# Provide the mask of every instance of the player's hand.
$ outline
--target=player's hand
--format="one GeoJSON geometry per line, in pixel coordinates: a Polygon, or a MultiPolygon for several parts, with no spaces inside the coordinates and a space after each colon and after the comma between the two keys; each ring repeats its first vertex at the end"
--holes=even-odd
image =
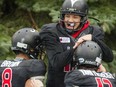
{"type": "Polygon", "coordinates": [[[32,79],[30,79],[26,81],[25,87],[44,87],[43,83],[41,82],[43,81],[32,79]]]}
{"type": "Polygon", "coordinates": [[[106,71],[105,67],[101,64],[98,69],[97,72],[106,72],[106,71]]]}
{"type": "Polygon", "coordinates": [[[90,34],[86,34],[88,35],[85,35],[79,38],[78,40],[73,47],[73,49],[77,48],[81,43],[88,40],[92,40],[92,35],[90,34]]]}

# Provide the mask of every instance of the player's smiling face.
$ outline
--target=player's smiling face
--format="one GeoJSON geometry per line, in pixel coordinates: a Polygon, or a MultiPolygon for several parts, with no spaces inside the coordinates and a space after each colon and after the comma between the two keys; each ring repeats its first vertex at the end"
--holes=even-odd
{"type": "Polygon", "coordinates": [[[77,29],[80,24],[81,18],[79,15],[75,14],[65,14],[64,19],[65,23],[64,21],[65,25],[65,27],[68,29],[77,29]]]}

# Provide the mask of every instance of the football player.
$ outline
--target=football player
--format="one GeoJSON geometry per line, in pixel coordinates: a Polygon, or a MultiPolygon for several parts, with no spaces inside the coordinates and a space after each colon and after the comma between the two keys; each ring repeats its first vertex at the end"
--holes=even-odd
{"type": "Polygon", "coordinates": [[[113,60],[113,55],[112,51],[104,42],[104,34],[103,29],[99,26],[93,25],[89,22],[88,17],[89,6],[88,5],[86,1],[88,0],[61,0],[64,1],[61,7],[60,13],[59,22],[53,23],[45,24],[42,26],[40,34],[41,38],[45,45],[47,57],[48,59],[48,71],[46,83],[46,87],[65,87],[64,80],[65,73],[70,71],[74,68],[75,62],[73,59],[73,55],[75,51],[75,50],[78,46],[80,44],[84,41],[88,41],[89,40],[94,41],[98,43],[102,49],[103,53],[103,61],[106,62],[112,62],[113,60]]]}
{"type": "Polygon", "coordinates": [[[38,59],[38,55],[42,53],[42,47],[40,38],[39,33],[38,31],[32,28],[23,28],[14,33],[14,35],[12,37],[12,48],[11,46],[12,51],[16,54],[16,58],[11,60],[1,60],[0,63],[0,87],[43,87],[43,82],[44,76],[46,72],[46,66],[44,62],[40,59],[38,59]]]}
{"type": "Polygon", "coordinates": [[[115,78],[111,73],[107,72],[98,72],[100,71],[104,71],[102,70],[98,70],[101,69],[99,68],[104,69],[103,67],[101,68],[102,52],[102,51],[99,45],[96,43],[92,41],[86,41],[79,45],[78,49],[77,47],[74,57],[75,55],[75,61],[76,59],[77,63],[75,70],[72,71],[67,73],[65,77],[65,82],[64,80],[66,87],[116,87],[116,82],[115,78]]]}

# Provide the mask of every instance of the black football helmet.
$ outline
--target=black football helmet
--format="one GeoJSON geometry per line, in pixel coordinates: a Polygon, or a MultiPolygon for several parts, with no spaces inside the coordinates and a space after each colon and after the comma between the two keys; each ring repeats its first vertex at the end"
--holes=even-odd
{"type": "Polygon", "coordinates": [[[38,54],[41,50],[42,48],[41,41],[39,36],[39,32],[36,30],[32,28],[23,28],[19,30],[13,35],[12,40],[12,44],[11,51],[12,49],[15,53],[20,52],[22,52],[28,55],[29,57],[34,59],[37,58],[38,54]]]}
{"type": "Polygon", "coordinates": [[[99,67],[100,63],[101,65],[102,55],[102,51],[100,47],[96,42],[91,41],[88,41],[84,42],[78,46],[78,47],[75,52],[75,60],[76,60],[78,65],[87,65],[92,66],[99,67]]]}
{"type": "Polygon", "coordinates": [[[86,22],[88,13],[88,6],[85,0],[65,0],[62,6],[61,10],[61,14],[60,19],[63,20],[64,19],[64,15],[68,13],[73,13],[77,14],[82,17],[81,22],[83,24],[86,22]]]}

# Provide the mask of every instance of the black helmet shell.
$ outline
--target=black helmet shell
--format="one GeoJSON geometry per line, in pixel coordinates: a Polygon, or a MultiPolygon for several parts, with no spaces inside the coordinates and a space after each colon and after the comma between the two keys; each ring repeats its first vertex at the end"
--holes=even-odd
{"type": "Polygon", "coordinates": [[[88,13],[88,6],[85,0],[65,0],[62,6],[61,11],[61,15],[68,13],[73,13],[77,14],[81,16],[86,16],[88,13]]]}
{"type": "Polygon", "coordinates": [[[84,42],[78,46],[78,47],[75,52],[75,58],[78,63],[78,65],[90,65],[97,66],[97,67],[101,64],[102,56],[102,51],[100,47],[96,42],[91,41],[87,41],[85,42],[84,42]]]}
{"type": "Polygon", "coordinates": [[[15,52],[19,51],[24,53],[28,55],[28,56],[32,58],[36,58],[38,56],[38,52],[40,51],[39,45],[40,46],[41,41],[39,36],[39,32],[36,30],[32,28],[23,28],[19,30],[13,35],[12,40],[12,45],[11,49],[15,52]]]}

